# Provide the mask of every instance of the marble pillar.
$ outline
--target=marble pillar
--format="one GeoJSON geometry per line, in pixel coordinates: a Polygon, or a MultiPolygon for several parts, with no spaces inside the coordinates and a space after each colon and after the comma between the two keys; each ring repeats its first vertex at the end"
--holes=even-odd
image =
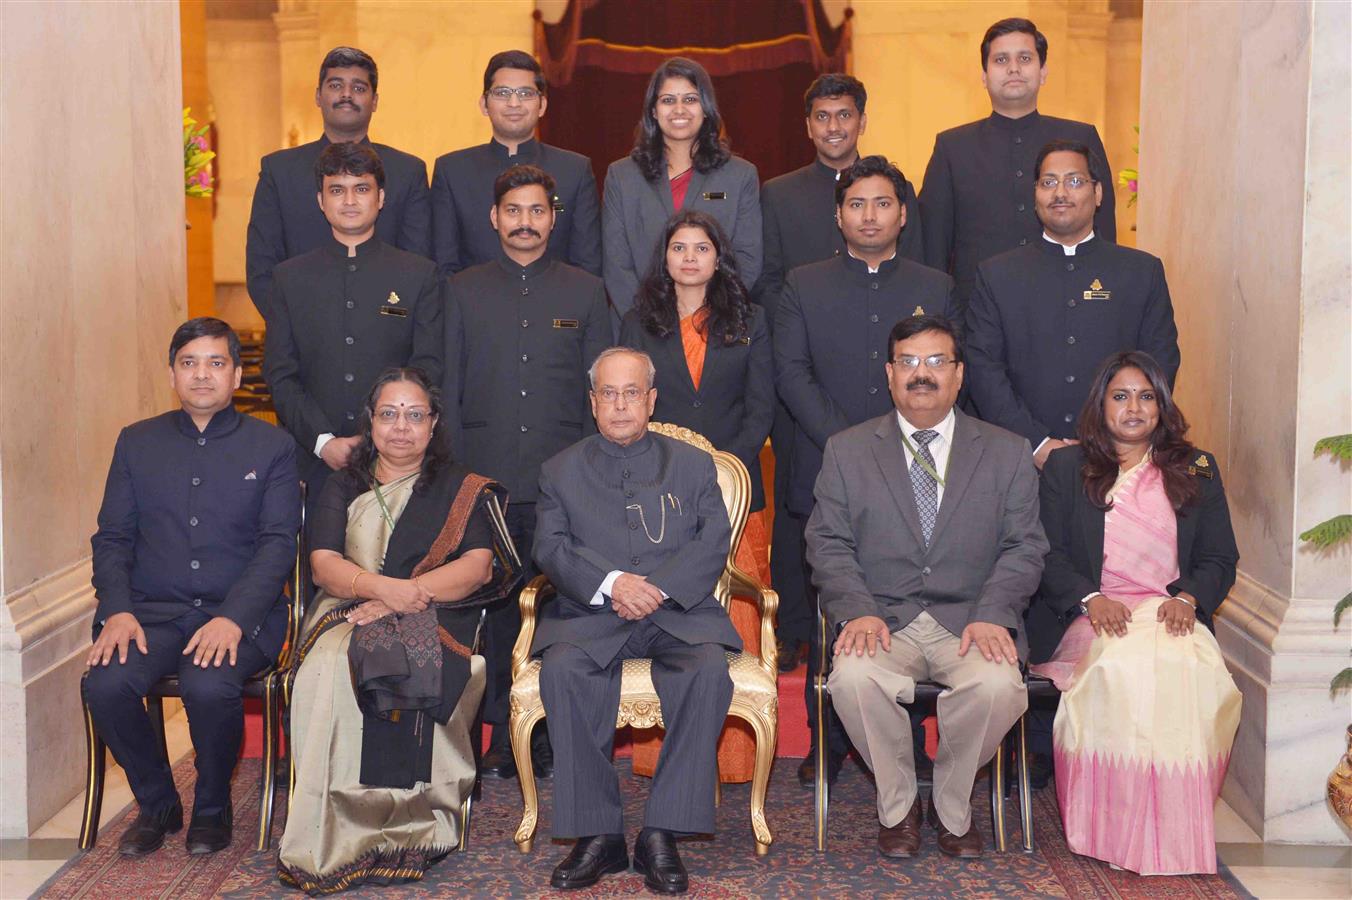
{"type": "Polygon", "coordinates": [[[121,426],[171,407],[166,358],[169,337],[185,311],[186,280],[178,4],[141,0],[116,4],[93,2],[11,2],[0,4],[0,123],[8,182],[0,198],[0,549],[0,838],[24,837],[67,803],[84,786],[85,750],[77,687],[89,643],[94,600],[90,585],[89,544],[113,447],[121,426]]]}
{"type": "Polygon", "coordinates": [[[1244,698],[1243,716],[1223,794],[1227,801],[1266,841],[1335,844],[1349,839],[1324,802],[1324,779],[1342,751],[1350,700],[1328,697],[1327,681],[1348,660],[1349,634],[1332,631],[1331,607],[1352,582],[1349,551],[1316,555],[1296,537],[1312,524],[1352,506],[1349,472],[1310,452],[1317,437],[1352,431],[1352,304],[1349,300],[1349,107],[1350,8],[1342,2],[1146,3],[1143,27],[1141,173],[1138,245],[1163,258],[1176,307],[1183,361],[1176,394],[1193,425],[1192,438],[1219,458],[1242,559],[1239,580],[1220,613],[1216,632],[1244,698]]]}

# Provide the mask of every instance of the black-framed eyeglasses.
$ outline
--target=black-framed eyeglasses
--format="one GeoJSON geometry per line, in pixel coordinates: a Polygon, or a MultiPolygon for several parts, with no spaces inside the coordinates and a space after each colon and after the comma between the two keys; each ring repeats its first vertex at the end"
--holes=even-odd
{"type": "Polygon", "coordinates": [[[532,87],[522,87],[514,88],[502,86],[489,89],[488,94],[494,99],[504,103],[509,102],[513,95],[524,103],[535,100],[540,96],[540,92],[532,87]]]}
{"type": "Polygon", "coordinates": [[[926,367],[932,369],[939,369],[950,364],[956,364],[957,360],[943,354],[935,354],[924,357],[909,355],[896,356],[892,361],[893,364],[909,369],[917,369],[923,362],[926,367]]]}

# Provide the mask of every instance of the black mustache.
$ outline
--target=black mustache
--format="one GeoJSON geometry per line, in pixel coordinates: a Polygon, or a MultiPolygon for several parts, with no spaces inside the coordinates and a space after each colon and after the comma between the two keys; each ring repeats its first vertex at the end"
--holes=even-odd
{"type": "Polygon", "coordinates": [[[539,232],[529,227],[521,227],[510,232],[509,236],[528,236],[539,237],[541,236],[539,232]]]}
{"type": "Polygon", "coordinates": [[[939,386],[933,380],[925,378],[918,378],[907,383],[906,388],[907,391],[913,391],[923,388],[937,390],[939,386]]]}
{"type": "Polygon", "coordinates": [[[344,107],[348,107],[354,109],[358,109],[358,106],[354,103],[350,101],[339,101],[332,105],[334,109],[344,107]]]}

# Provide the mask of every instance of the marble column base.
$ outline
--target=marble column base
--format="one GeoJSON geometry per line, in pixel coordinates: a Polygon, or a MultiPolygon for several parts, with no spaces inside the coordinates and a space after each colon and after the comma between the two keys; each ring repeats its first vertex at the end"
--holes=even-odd
{"type": "Polygon", "coordinates": [[[1330,698],[1328,680],[1346,663],[1348,648],[1347,632],[1337,633],[1332,628],[1330,603],[1323,599],[1285,598],[1242,573],[1219,614],[1216,631],[1229,668],[1243,696],[1243,710],[1222,797],[1266,843],[1347,844],[1350,836],[1325,803],[1325,780],[1345,749],[1345,731],[1352,714],[1347,698],[1330,698]]]}
{"type": "Polygon", "coordinates": [[[0,720],[5,726],[0,731],[0,797],[0,838],[25,838],[84,790],[86,763],[85,739],[78,690],[91,638],[90,628],[96,604],[90,582],[91,564],[86,559],[7,597],[0,604],[0,720]]]}

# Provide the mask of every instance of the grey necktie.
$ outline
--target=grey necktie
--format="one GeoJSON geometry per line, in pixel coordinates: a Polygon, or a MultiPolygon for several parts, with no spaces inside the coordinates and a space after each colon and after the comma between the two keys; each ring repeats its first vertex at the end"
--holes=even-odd
{"type": "Polygon", "coordinates": [[[909,470],[926,546],[929,546],[937,518],[938,508],[938,485],[935,479],[920,463],[921,458],[933,470],[937,471],[935,461],[928,445],[939,436],[938,431],[927,429],[917,431],[912,436],[916,444],[915,455],[909,470]]]}

